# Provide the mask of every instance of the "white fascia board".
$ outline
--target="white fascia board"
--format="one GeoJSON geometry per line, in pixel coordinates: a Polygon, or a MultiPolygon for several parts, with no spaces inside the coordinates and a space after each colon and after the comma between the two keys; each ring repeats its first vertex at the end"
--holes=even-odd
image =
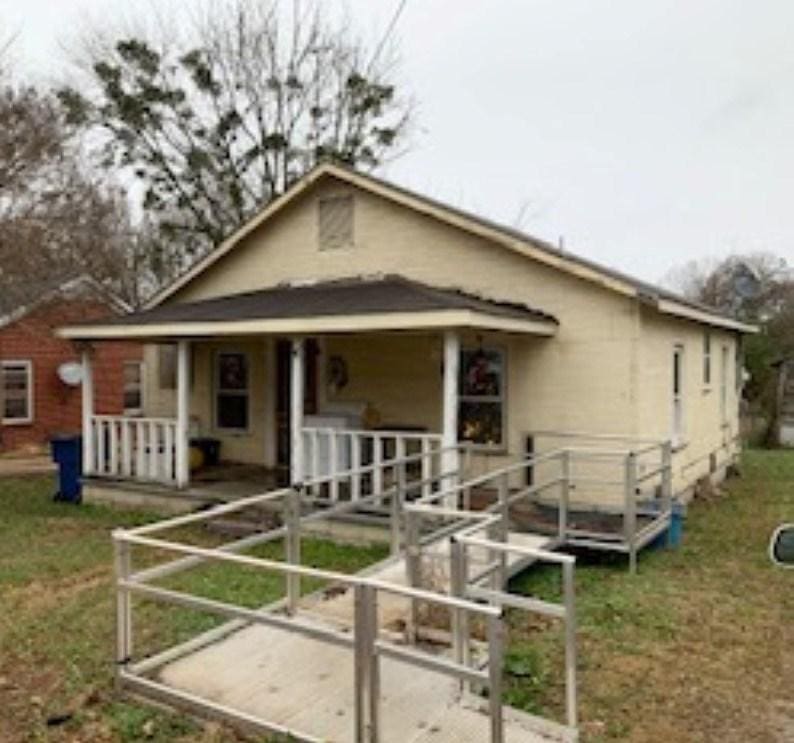
{"type": "Polygon", "coordinates": [[[656,304],[658,311],[662,313],[691,320],[713,326],[748,334],[755,334],[759,332],[758,326],[748,324],[717,314],[694,308],[678,302],[664,299],[659,299],[656,304]]]}
{"type": "Polygon", "coordinates": [[[385,313],[376,314],[273,319],[255,319],[208,322],[181,322],[139,325],[112,325],[69,326],[57,330],[60,337],[75,340],[138,340],[158,338],[177,338],[258,335],[304,335],[415,330],[428,330],[457,327],[546,336],[553,336],[557,331],[557,323],[550,321],[494,316],[469,310],[441,310],[429,312],[385,313]]]}

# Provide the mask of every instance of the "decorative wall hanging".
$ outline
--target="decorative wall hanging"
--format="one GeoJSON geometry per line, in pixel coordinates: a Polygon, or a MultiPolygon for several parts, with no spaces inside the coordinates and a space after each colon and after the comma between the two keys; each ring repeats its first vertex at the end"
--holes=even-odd
{"type": "Polygon", "coordinates": [[[330,388],[335,392],[337,392],[346,387],[349,381],[348,365],[344,358],[338,355],[333,355],[328,359],[327,376],[327,381],[330,388]]]}

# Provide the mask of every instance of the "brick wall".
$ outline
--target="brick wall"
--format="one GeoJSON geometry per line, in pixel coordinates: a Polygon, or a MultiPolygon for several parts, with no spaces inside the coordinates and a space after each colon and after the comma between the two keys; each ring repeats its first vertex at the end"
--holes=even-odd
{"type": "MultiPolygon", "coordinates": [[[[57,369],[63,362],[80,360],[80,351],[69,341],[56,337],[54,329],[71,323],[105,318],[113,313],[107,304],[85,298],[55,301],[37,309],[19,320],[0,330],[0,360],[30,360],[33,367],[33,423],[18,425],[0,425],[0,451],[8,451],[44,444],[56,433],[79,433],[81,429],[81,387],[68,387],[57,377],[57,369]]],[[[123,413],[123,365],[126,360],[142,360],[142,346],[132,343],[101,342],[96,344],[94,357],[95,407],[97,413],[118,414],[123,413]]]]}

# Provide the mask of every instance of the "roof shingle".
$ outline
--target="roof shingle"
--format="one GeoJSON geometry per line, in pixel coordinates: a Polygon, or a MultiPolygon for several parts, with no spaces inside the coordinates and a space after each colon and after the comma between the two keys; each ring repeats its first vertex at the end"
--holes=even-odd
{"type": "Polygon", "coordinates": [[[192,302],[164,304],[148,310],[110,319],[102,325],[120,326],[153,325],[176,323],[206,323],[239,320],[255,320],[436,311],[441,310],[468,310],[499,317],[558,323],[554,317],[540,310],[516,303],[492,300],[452,288],[440,288],[414,281],[398,275],[386,275],[375,277],[355,277],[321,282],[279,286],[251,292],[192,302]]]}

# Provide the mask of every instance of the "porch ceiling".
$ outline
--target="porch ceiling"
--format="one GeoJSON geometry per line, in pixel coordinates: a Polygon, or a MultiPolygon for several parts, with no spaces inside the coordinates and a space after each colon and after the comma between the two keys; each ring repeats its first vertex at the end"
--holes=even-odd
{"type": "Polygon", "coordinates": [[[553,316],[525,305],[488,299],[458,290],[431,286],[396,275],[276,286],[268,289],[194,302],[162,305],[153,309],[110,319],[100,323],[82,324],[61,328],[58,335],[76,340],[169,338],[261,334],[287,335],[452,328],[467,328],[553,336],[559,324],[553,316]]]}

